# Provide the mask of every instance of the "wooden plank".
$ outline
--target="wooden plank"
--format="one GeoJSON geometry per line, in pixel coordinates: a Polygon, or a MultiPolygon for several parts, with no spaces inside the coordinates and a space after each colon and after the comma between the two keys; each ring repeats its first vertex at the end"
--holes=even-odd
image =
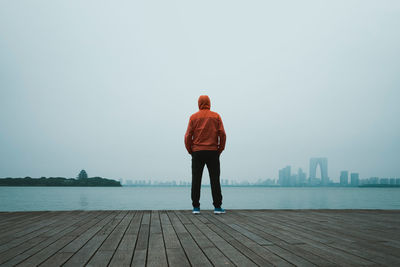
{"type": "MultiPolygon", "coordinates": [[[[264,236],[267,234],[265,238],[266,239],[270,238],[272,236],[282,240],[284,242],[290,244],[300,244],[304,243],[304,241],[296,235],[293,235],[284,231],[280,231],[280,229],[274,228],[270,226],[269,222],[257,220],[256,216],[252,216],[251,220],[247,220],[245,214],[239,214],[234,217],[239,221],[241,221],[246,220],[246,223],[240,225],[242,226],[246,225],[247,226],[251,229],[250,232],[254,232],[256,230],[260,230],[258,231],[257,231],[257,235],[264,236]],[[260,234],[263,232],[265,234],[260,234]]],[[[273,242],[276,243],[278,242],[273,242]]]]}
{"type": "Polygon", "coordinates": [[[147,266],[168,266],[167,262],[166,253],[164,242],[161,225],[158,211],[152,211],[151,217],[150,232],[149,240],[148,253],[147,266]]]}
{"type": "Polygon", "coordinates": [[[22,263],[30,266],[41,263],[44,260],[49,257],[49,251],[53,251],[51,255],[56,252],[66,244],[71,241],[72,241],[72,237],[63,237],[67,234],[84,224],[96,219],[100,216],[100,212],[85,212],[79,219],[75,218],[74,221],[76,222],[71,225],[67,225],[67,219],[66,217],[65,225],[64,229],[60,228],[54,228],[52,236],[46,235],[47,239],[13,258],[4,264],[7,266],[14,266],[19,263],[24,262],[22,263]],[[54,246],[56,248],[54,251],[54,246]],[[53,248],[53,250],[50,249],[53,248]]]}
{"type": "Polygon", "coordinates": [[[315,253],[316,250],[308,250],[304,248],[303,248],[301,244],[297,245],[286,244],[282,245],[277,245],[282,249],[284,249],[297,256],[317,266],[337,266],[337,262],[336,262],[331,259],[331,261],[327,259],[326,258],[326,254],[324,253],[315,253]]]}
{"type": "Polygon", "coordinates": [[[211,261],[213,265],[217,266],[221,266],[226,265],[233,266],[232,262],[206,237],[194,224],[186,224],[185,226],[188,231],[197,244],[202,250],[210,261],[211,261]]]}
{"type": "Polygon", "coordinates": [[[167,212],[168,217],[171,222],[175,232],[177,235],[182,246],[189,261],[192,266],[212,266],[209,260],[205,255],[203,251],[199,247],[192,237],[188,232],[175,213],[171,211],[172,212],[167,212]]]}
{"type": "Polygon", "coordinates": [[[9,212],[0,222],[0,226],[5,229],[7,229],[7,226],[11,226],[15,224],[16,223],[22,223],[28,220],[40,218],[42,216],[51,213],[50,211],[33,211],[29,212],[9,212]]]}
{"type": "Polygon", "coordinates": [[[110,266],[130,266],[135,248],[140,227],[141,220],[144,213],[138,211],[136,212],[127,229],[117,249],[110,262],[110,266]]]}
{"type": "Polygon", "coordinates": [[[256,264],[260,266],[273,266],[273,264],[255,253],[248,247],[238,241],[231,236],[227,233],[213,224],[208,224],[208,227],[212,230],[217,233],[232,246],[256,264]]]}
{"type": "Polygon", "coordinates": [[[367,259],[373,262],[381,265],[394,266],[400,266],[400,252],[395,255],[390,255],[387,251],[383,244],[379,243],[373,243],[372,246],[367,245],[363,242],[364,243],[360,243],[350,242],[352,243],[344,242],[339,243],[333,243],[329,244],[329,246],[337,249],[346,251],[346,253],[350,253],[357,256],[367,259]]]}
{"type": "MultiPolygon", "coordinates": [[[[398,263],[398,258],[387,254],[384,256],[375,251],[383,246],[379,244],[374,245],[374,249],[369,249],[365,247],[368,245],[360,246],[356,246],[355,243],[349,241],[348,239],[336,237],[332,237],[332,240],[335,240],[335,243],[327,242],[328,246],[336,249],[343,250],[343,254],[351,254],[357,256],[361,258],[367,259],[376,263],[394,265],[392,264],[398,263]]],[[[315,241],[315,236],[323,234],[318,232],[312,231],[314,229],[306,228],[300,228],[302,230],[293,233],[300,236],[304,236],[307,238],[315,241]],[[310,231],[310,233],[305,233],[304,229],[310,231]]],[[[327,257],[326,252],[315,247],[313,252],[318,254],[322,257],[327,257]]],[[[284,229],[290,231],[290,228],[299,228],[297,224],[286,223],[290,227],[284,229]]],[[[329,259],[332,261],[338,263],[336,257],[333,256],[329,259]]],[[[346,264],[347,260],[344,260],[342,262],[346,264]]],[[[395,254],[399,255],[400,251],[395,254]]],[[[274,216],[275,219],[279,216],[274,216]]],[[[363,241],[362,244],[365,244],[363,241]]],[[[370,244],[369,242],[366,244],[370,244]]],[[[293,216],[290,217],[293,218],[293,216]]]]}
{"type": "Polygon", "coordinates": [[[316,266],[309,261],[304,259],[303,258],[298,256],[290,251],[282,248],[278,246],[274,245],[270,246],[266,246],[266,249],[276,254],[293,264],[297,266],[316,266]]]}
{"type": "MultiPolygon", "coordinates": [[[[246,217],[242,216],[233,213],[228,215],[230,217],[235,221],[240,224],[240,227],[245,229],[257,235],[270,242],[274,244],[285,242],[290,242],[293,240],[291,237],[288,239],[283,238],[285,237],[277,236],[275,232],[271,232],[271,231],[268,232],[262,231],[258,225],[253,226],[255,225],[252,223],[252,220],[248,220],[246,217]]],[[[296,238],[296,240],[292,241],[296,243],[299,242],[296,238]]]]}
{"type": "MultiPolygon", "coordinates": [[[[319,257],[324,258],[328,261],[335,263],[341,262],[339,263],[345,264],[350,262],[354,264],[362,264],[367,265],[372,264],[372,262],[352,254],[345,251],[338,251],[326,244],[319,242],[313,240],[308,238],[299,232],[294,232],[287,228],[285,233],[290,233],[297,236],[303,236],[302,242],[297,245],[306,244],[310,246],[303,246],[304,247],[308,247],[308,250],[319,256],[319,257]]],[[[251,225],[258,225],[262,228],[259,229],[266,231],[267,227],[263,227],[263,223],[254,218],[253,215],[253,220],[257,223],[251,225]]],[[[285,249],[286,244],[282,243],[277,243],[278,247],[285,249]]],[[[274,229],[277,233],[281,234],[281,231],[274,229]]],[[[301,246],[298,246],[297,250],[301,250],[301,246]]],[[[277,249],[283,253],[284,251],[277,249]]],[[[272,231],[271,229],[267,231],[272,231]]],[[[287,258],[289,256],[284,256],[287,258]]],[[[258,228],[257,226],[254,227],[258,228]]]]}
{"type": "Polygon", "coordinates": [[[39,211],[34,214],[34,212],[0,212],[0,226],[2,226],[7,225],[9,221],[11,221],[15,219],[18,220],[18,216],[20,218],[26,217],[24,218],[31,217],[37,215],[39,215],[39,211]]]}
{"type": "MultiPolygon", "coordinates": [[[[207,248],[216,248],[216,246],[208,239],[206,235],[199,230],[194,224],[186,224],[185,227],[187,230],[191,235],[200,248],[204,249],[207,248]]],[[[222,258],[226,257],[221,253],[220,257],[222,258]]]]}
{"type": "MultiPolygon", "coordinates": [[[[382,216],[384,218],[387,211],[381,212],[380,216],[371,217],[376,212],[372,211],[367,213],[364,211],[354,211],[351,213],[344,211],[338,211],[334,213],[330,212],[313,212],[315,224],[318,226],[318,219],[325,218],[324,224],[319,224],[321,230],[329,230],[330,233],[337,236],[350,238],[350,241],[358,241],[359,239],[369,241],[386,241],[386,239],[397,238],[394,236],[400,237],[399,232],[400,227],[392,227],[399,224],[394,223],[394,225],[389,221],[382,220],[382,216]],[[394,229],[394,231],[388,235],[390,229],[394,229]],[[383,239],[378,240],[374,237],[378,236],[383,239]],[[342,223],[346,225],[346,228],[341,227],[342,223]],[[371,236],[370,228],[373,231],[371,236]],[[377,231],[381,234],[376,235],[377,231]]],[[[397,220],[392,221],[396,222],[397,220]]]]}
{"type": "Polygon", "coordinates": [[[107,266],[109,263],[124,235],[134,215],[134,212],[130,211],[115,228],[105,240],[101,245],[87,264],[87,266],[107,266]]]}
{"type": "Polygon", "coordinates": [[[229,243],[245,253],[247,256],[252,258],[258,265],[265,266],[271,265],[280,266],[292,266],[291,264],[263,247],[253,240],[250,239],[244,235],[237,231],[227,226],[227,224],[232,221],[226,216],[218,216],[206,215],[202,218],[207,218],[210,223],[211,223],[210,227],[219,227],[218,231],[222,234],[225,231],[224,237],[229,243]],[[263,258],[266,262],[266,263],[259,259],[257,257],[263,258]],[[252,256],[252,252],[258,256],[252,256]],[[226,235],[228,233],[230,237],[226,235]]]}
{"type": "Polygon", "coordinates": [[[58,266],[63,264],[72,256],[83,246],[98,232],[114,218],[117,216],[118,212],[116,211],[104,211],[106,217],[95,224],[88,228],[84,227],[79,228],[64,236],[71,236],[75,238],[60,250],[56,253],[41,263],[41,266],[58,266]]]}
{"type": "Polygon", "coordinates": [[[96,232],[94,236],[81,248],[70,258],[62,266],[81,266],[86,264],[106,239],[113,231],[123,219],[127,215],[127,211],[123,211],[119,213],[119,214],[103,227],[102,227],[100,231],[96,232]]]}
{"type": "Polygon", "coordinates": [[[135,249],[134,256],[132,260],[131,266],[146,266],[145,264],[147,257],[147,249],[135,249]]]}
{"type": "Polygon", "coordinates": [[[186,266],[190,266],[189,262],[182,248],[166,248],[166,250],[168,261],[168,266],[172,266],[172,267],[176,266],[180,266],[184,267],[186,266]]]}
{"type": "MultiPolygon", "coordinates": [[[[305,224],[304,225],[292,223],[291,220],[282,220],[280,224],[268,223],[272,226],[278,230],[276,231],[292,231],[293,234],[303,236],[307,235],[304,230],[309,231],[307,238],[317,241],[329,244],[336,241],[340,241],[345,240],[349,242],[353,242],[359,240],[360,233],[362,235],[361,239],[368,241],[376,241],[371,239],[371,235],[362,234],[357,230],[351,230],[347,228],[343,231],[344,229],[340,226],[343,222],[338,223],[339,226],[334,226],[326,224],[326,221],[317,222],[305,224]],[[295,231],[298,229],[299,231],[295,233],[293,230],[295,231]],[[286,226],[290,226],[290,228],[286,228],[286,226]]],[[[275,216],[275,218],[279,216],[275,216]]],[[[293,215],[291,218],[293,219],[293,215]]]]}
{"type": "Polygon", "coordinates": [[[295,236],[300,237],[305,237],[312,240],[323,243],[331,243],[335,241],[344,239],[350,242],[351,240],[345,238],[345,237],[341,239],[334,235],[330,235],[323,231],[319,231],[314,229],[310,225],[306,226],[302,226],[302,223],[297,222],[293,220],[293,216],[288,218],[282,218],[278,215],[272,216],[269,215],[267,218],[264,216],[258,218],[257,215],[252,217],[254,222],[259,222],[257,223],[267,225],[272,229],[278,234],[282,232],[286,233],[286,234],[290,233],[295,236]]]}
{"type": "Polygon", "coordinates": [[[166,212],[160,212],[160,218],[162,229],[165,245],[168,263],[169,266],[191,266],[182,247],[173,227],[170,221],[166,212]]]}
{"type": "Polygon", "coordinates": [[[39,220],[43,217],[47,217],[50,212],[48,211],[44,211],[42,212],[21,212],[11,213],[6,219],[2,220],[1,219],[0,227],[3,231],[4,230],[2,234],[0,234],[0,240],[3,235],[4,234],[8,234],[13,231],[20,229],[24,229],[24,226],[32,224],[32,222],[35,222],[39,220]]]}
{"type": "Polygon", "coordinates": [[[43,236],[39,233],[53,232],[54,234],[54,230],[61,231],[68,227],[72,224],[76,223],[76,219],[71,217],[64,218],[62,217],[57,224],[51,225],[55,228],[46,227],[48,228],[43,228],[39,231],[35,231],[35,235],[31,234],[18,238],[13,241],[9,242],[10,248],[0,253],[0,264],[4,263],[8,261],[14,257],[32,248],[37,247],[46,242],[48,238],[47,237],[52,235],[43,236]],[[15,246],[13,245],[18,244],[15,246]]]}
{"type": "Polygon", "coordinates": [[[54,224],[59,224],[64,218],[63,214],[57,213],[47,213],[48,217],[44,220],[41,220],[37,222],[33,223],[24,230],[18,231],[14,233],[7,232],[11,234],[1,238],[2,245],[0,245],[0,253],[1,253],[28,241],[28,240],[37,236],[47,231],[51,230],[51,226],[54,224]]]}
{"type": "Polygon", "coordinates": [[[164,241],[165,239],[165,247],[168,248],[181,248],[181,245],[179,240],[172,225],[170,224],[163,224],[162,226],[164,241]]]}
{"type": "Polygon", "coordinates": [[[226,257],[228,259],[234,264],[240,266],[256,266],[256,264],[231,245],[225,240],[217,233],[213,231],[204,223],[197,219],[195,215],[189,214],[192,216],[188,216],[188,220],[192,221],[195,226],[222,252],[226,257]]]}
{"type": "Polygon", "coordinates": [[[142,217],[137,242],[132,261],[132,266],[144,266],[146,265],[147,255],[148,243],[150,228],[150,212],[146,211],[145,211],[142,217]]]}
{"type": "MultiPolygon", "coordinates": [[[[289,262],[270,251],[265,248],[254,241],[250,239],[233,229],[225,225],[224,225],[220,227],[222,228],[223,227],[225,231],[229,232],[234,238],[238,240],[245,245],[246,245],[253,251],[274,265],[281,266],[293,266],[289,262]]],[[[218,220],[219,219],[227,216],[218,216],[218,220]]]]}
{"type": "Polygon", "coordinates": [[[0,238],[1,242],[7,242],[23,236],[30,233],[42,228],[44,223],[48,223],[50,224],[55,222],[58,218],[63,217],[67,214],[71,214],[74,212],[70,211],[56,212],[50,211],[43,213],[39,216],[34,215],[30,218],[20,221],[14,221],[10,227],[6,227],[2,228],[3,232],[0,234],[0,238]]]}
{"type": "Polygon", "coordinates": [[[0,261],[2,266],[57,266],[61,265],[114,266],[141,266],[146,265],[169,266],[254,265],[263,266],[276,265],[280,266],[299,265],[306,266],[373,265],[400,266],[400,211],[356,210],[236,210],[217,217],[207,210],[196,216],[187,211],[77,211],[0,213],[0,222],[5,228],[0,228],[0,261]]]}
{"type": "Polygon", "coordinates": [[[60,252],[53,255],[53,256],[49,258],[43,263],[38,266],[49,266],[47,267],[61,266],[63,262],[65,262],[68,258],[72,257],[74,253],[72,252],[60,252]]]}
{"type": "Polygon", "coordinates": [[[303,244],[298,246],[316,255],[318,255],[331,262],[337,265],[373,265],[373,263],[364,259],[358,257],[354,257],[351,255],[342,251],[332,248],[328,246],[315,244],[303,244]]]}

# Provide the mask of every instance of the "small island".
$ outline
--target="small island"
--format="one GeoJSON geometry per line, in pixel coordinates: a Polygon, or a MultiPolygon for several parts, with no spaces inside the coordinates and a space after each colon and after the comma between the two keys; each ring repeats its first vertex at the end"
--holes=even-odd
{"type": "Polygon", "coordinates": [[[54,177],[50,177],[46,178],[47,177],[35,178],[28,177],[22,178],[11,178],[9,177],[0,179],[0,186],[104,186],[110,186],[121,187],[121,183],[118,181],[101,177],[93,177],[89,178],[85,170],[82,170],[79,174],[77,178],[54,177]]]}

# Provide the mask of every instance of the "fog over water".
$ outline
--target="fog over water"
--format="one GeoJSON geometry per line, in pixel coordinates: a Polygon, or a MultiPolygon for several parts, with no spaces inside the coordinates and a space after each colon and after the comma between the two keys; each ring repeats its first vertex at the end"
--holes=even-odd
{"type": "Polygon", "coordinates": [[[295,171],[300,167],[308,173],[310,157],[328,157],[329,178],[338,181],[340,169],[359,172],[361,178],[373,176],[386,177],[400,177],[400,74],[400,1],[392,1],[78,1],[22,1],[0,1],[0,177],[49,176],[75,177],[83,167],[90,176],[100,176],[118,179],[190,180],[190,157],[185,150],[183,139],[190,114],[197,112],[197,97],[204,93],[211,97],[211,109],[221,114],[227,136],[226,149],[221,156],[222,179],[255,180],[262,178],[277,178],[279,169],[290,164],[295,171]]]}

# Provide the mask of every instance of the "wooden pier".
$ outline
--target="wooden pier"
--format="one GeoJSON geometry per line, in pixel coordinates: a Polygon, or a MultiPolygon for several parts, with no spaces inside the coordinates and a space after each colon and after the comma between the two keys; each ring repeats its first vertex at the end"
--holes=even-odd
{"type": "Polygon", "coordinates": [[[204,211],[199,215],[192,215],[190,211],[121,211],[57,211],[35,212],[0,212],[0,266],[128,266],[291,266],[295,265],[303,266],[374,265],[400,266],[400,211],[354,210],[228,210],[226,215],[214,215],[210,210],[204,211]]]}

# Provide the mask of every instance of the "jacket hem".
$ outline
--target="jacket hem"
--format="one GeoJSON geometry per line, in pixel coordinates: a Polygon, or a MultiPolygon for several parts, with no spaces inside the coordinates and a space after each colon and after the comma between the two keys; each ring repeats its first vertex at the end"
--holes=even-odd
{"type": "Polygon", "coordinates": [[[216,151],[218,150],[218,146],[193,146],[192,148],[192,152],[194,152],[204,150],[212,150],[216,151]]]}

